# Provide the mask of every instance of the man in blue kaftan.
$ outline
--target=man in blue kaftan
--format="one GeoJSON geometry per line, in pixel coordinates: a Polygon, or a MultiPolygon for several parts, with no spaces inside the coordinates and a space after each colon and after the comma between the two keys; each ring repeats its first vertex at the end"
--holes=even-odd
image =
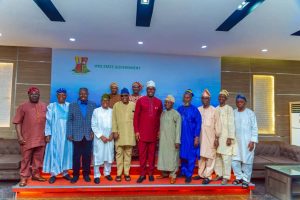
{"type": "Polygon", "coordinates": [[[193,95],[192,91],[190,89],[185,92],[183,100],[184,104],[177,109],[180,114],[182,119],[181,134],[180,156],[181,160],[181,171],[179,176],[186,176],[185,182],[190,184],[191,180],[193,173],[196,159],[199,160],[200,156],[199,142],[201,126],[202,121],[200,112],[198,110],[195,106],[191,104],[191,102],[193,95]]]}
{"type": "Polygon", "coordinates": [[[58,101],[53,103],[49,104],[47,108],[46,120],[45,135],[47,144],[45,152],[43,167],[43,172],[52,174],[49,180],[50,185],[56,181],[56,176],[62,173],[63,177],[67,180],[70,180],[71,178],[68,173],[68,169],[72,169],[73,149],[73,145],[71,141],[67,140],[66,131],[66,127],[69,107],[69,103],[65,101],[66,99],[66,90],[62,88],[57,90],[57,97],[58,101]]]}

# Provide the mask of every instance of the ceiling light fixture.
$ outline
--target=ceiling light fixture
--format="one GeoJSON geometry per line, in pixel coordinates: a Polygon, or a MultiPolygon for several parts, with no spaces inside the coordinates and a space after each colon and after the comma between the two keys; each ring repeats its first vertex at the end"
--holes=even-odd
{"type": "Polygon", "coordinates": [[[150,1],[151,0],[141,0],[141,4],[148,5],[149,5],[150,1]]]}
{"type": "Polygon", "coordinates": [[[2,35],[2,33],[0,33],[0,38],[2,35]]]}
{"type": "Polygon", "coordinates": [[[136,19],[136,26],[141,27],[150,27],[153,12],[154,4],[155,0],[137,0],[137,4],[136,19]]]}
{"type": "Polygon", "coordinates": [[[261,50],[263,53],[268,52],[268,49],[263,49],[261,50]]]}
{"type": "Polygon", "coordinates": [[[138,41],[139,46],[140,45],[143,45],[143,41],[138,41]]]}
{"type": "Polygon", "coordinates": [[[202,45],[201,48],[204,49],[208,47],[206,45],[202,45]]]}
{"type": "Polygon", "coordinates": [[[69,41],[74,42],[77,40],[74,38],[69,38],[69,41]]]}
{"type": "Polygon", "coordinates": [[[245,1],[243,2],[238,6],[238,10],[241,10],[246,7],[246,6],[250,3],[245,1]]]}

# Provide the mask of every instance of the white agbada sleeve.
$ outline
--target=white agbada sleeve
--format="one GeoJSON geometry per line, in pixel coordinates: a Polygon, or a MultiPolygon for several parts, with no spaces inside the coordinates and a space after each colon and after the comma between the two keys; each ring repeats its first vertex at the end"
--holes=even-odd
{"type": "Polygon", "coordinates": [[[250,116],[251,124],[251,142],[259,143],[258,142],[258,129],[257,124],[256,117],[254,112],[251,112],[251,118],[250,116]]]}
{"type": "Polygon", "coordinates": [[[227,117],[228,123],[228,138],[236,140],[234,139],[236,139],[235,136],[235,130],[234,113],[232,107],[228,106],[227,112],[226,113],[228,116],[227,115],[228,119],[227,117]]]}
{"type": "Polygon", "coordinates": [[[100,138],[103,134],[99,128],[100,126],[98,124],[98,116],[97,118],[98,112],[96,108],[93,112],[91,123],[91,126],[95,136],[98,138],[100,138]]]}
{"type": "Polygon", "coordinates": [[[54,103],[52,103],[48,105],[47,108],[46,118],[45,131],[45,136],[51,136],[52,134],[52,116],[54,111],[53,106],[54,108],[54,103]]]}

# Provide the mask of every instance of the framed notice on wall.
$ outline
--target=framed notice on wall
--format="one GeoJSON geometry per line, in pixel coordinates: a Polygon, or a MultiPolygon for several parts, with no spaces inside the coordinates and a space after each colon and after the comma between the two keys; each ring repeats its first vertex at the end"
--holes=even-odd
{"type": "Polygon", "coordinates": [[[13,63],[0,63],[0,103],[1,101],[0,108],[1,112],[0,113],[0,127],[10,127],[11,110],[12,96],[12,90],[13,70],[13,63]]]}

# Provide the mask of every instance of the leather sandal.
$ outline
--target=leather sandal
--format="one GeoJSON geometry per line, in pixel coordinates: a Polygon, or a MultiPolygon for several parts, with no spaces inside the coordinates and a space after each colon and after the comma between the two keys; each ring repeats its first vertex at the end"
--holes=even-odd
{"type": "Polygon", "coordinates": [[[20,182],[19,183],[20,188],[21,187],[25,187],[27,184],[27,178],[21,178],[20,182]]]}
{"type": "Polygon", "coordinates": [[[170,180],[170,184],[175,184],[176,182],[176,178],[171,177],[170,180]]]}
{"type": "Polygon", "coordinates": [[[166,175],[160,175],[155,178],[160,179],[164,179],[169,177],[166,175]]]}
{"type": "Polygon", "coordinates": [[[242,183],[242,180],[236,179],[232,182],[233,185],[237,185],[242,183]]]}
{"type": "Polygon", "coordinates": [[[245,181],[243,181],[242,184],[242,188],[244,189],[248,189],[249,187],[249,183],[245,181]]]}
{"type": "Polygon", "coordinates": [[[44,182],[48,180],[39,175],[33,175],[32,178],[33,182],[34,181],[44,182]]]}

